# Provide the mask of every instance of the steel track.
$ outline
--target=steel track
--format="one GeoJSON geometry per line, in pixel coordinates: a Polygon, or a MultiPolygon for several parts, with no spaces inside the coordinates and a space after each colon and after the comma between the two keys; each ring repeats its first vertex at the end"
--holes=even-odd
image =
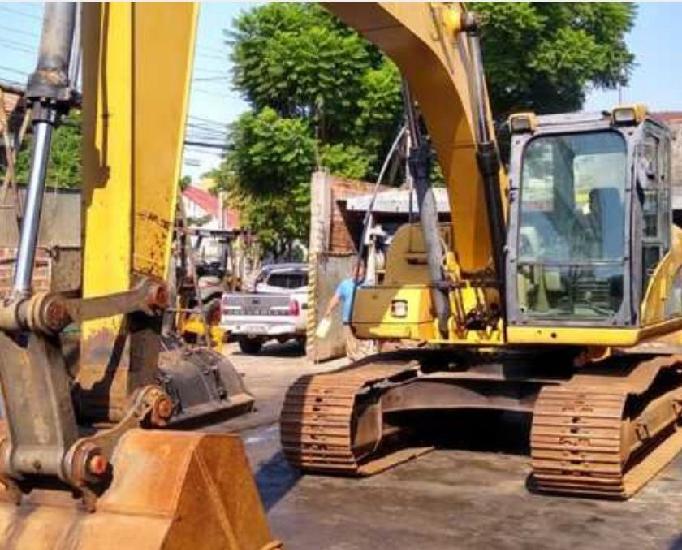
{"type": "Polygon", "coordinates": [[[677,370],[680,359],[659,357],[636,366],[627,377],[621,378],[599,374],[582,374],[559,386],[543,388],[535,404],[531,434],[531,451],[533,484],[537,490],[545,492],[623,499],[631,497],[672,460],[682,447],[682,433],[680,422],[682,392],[679,374],[670,370],[677,370]],[[657,388],[661,373],[668,370],[668,383],[657,388]]]}
{"type": "Polygon", "coordinates": [[[382,425],[381,413],[377,410],[376,427],[376,437],[363,437],[358,424],[372,420],[372,411],[367,412],[362,420],[358,416],[358,400],[372,392],[381,393],[376,384],[387,384],[417,375],[417,366],[412,362],[379,360],[331,373],[305,376],[296,381],[287,391],[280,421],[281,441],[284,454],[291,465],[307,473],[350,475],[371,475],[429,451],[432,447],[404,448],[393,451],[382,452],[381,446],[388,433],[382,425]]]}

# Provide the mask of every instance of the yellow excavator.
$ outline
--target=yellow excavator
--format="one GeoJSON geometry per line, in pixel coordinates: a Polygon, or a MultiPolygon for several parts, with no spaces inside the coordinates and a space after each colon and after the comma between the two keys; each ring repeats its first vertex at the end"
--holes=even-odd
{"type": "Polygon", "coordinates": [[[431,449],[410,446],[406,433],[417,431],[439,411],[489,409],[533,414],[530,438],[532,473],[529,485],[538,491],[623,499],[630,497],[676,455],[682,444],[682,345],[682,232],[671,225],[670,133],[640,106],[619,106],[608,112],[535,116],[529,112],[512,115],[508,121],[511,137],[509,170],[501,166],[487,97],[477,17],[459,4],[329,3],[325,7],[381,49],[397,64],[407,84],[404,95],[412,145],[409,162],[419,205],[420,222],[399,228],[388,251],[385,278],[379,285],[359,285],[355,292],[351,325],[357,337],[384,340],[408,339],[421,343],[415,349],[370,357],[337,372],[304,376],[288,389],[281,417],[281,440],[286,459],[301,471],[325,474],[369,475],[431,449]],[[432,146],[446,180],[452,217],[451,223],[439,225],[428,174],[432,146]]]}
{"type": "Polygon", "coordinates": [[[254,403],[231,364],[210,349],[166,350],[161,335],[161,320],[170,300],[165,278],[168,269],[198,5],[187,3],[46,3],[37,67],[29,79],[26,94],[32,113],[33,149],[11,297],[0,305],[0,378],[3,402],[3,427],[0,439],[0,547],[5,548],[169,548],[269,549],[280,547],[271,535],[242,444],[238,436],[171,430],[167,426],[208,421],[249,408],[254,403]],[[79,20],[82,51],[83,180],[82,185],[83,262],[81,290],[73,292],[34,293],[31,285],[52,132],[74,101],[74,34],[79,20]],[[77,353],[65,353],[64,329],[75,326],[80,330],[77,353]]]}

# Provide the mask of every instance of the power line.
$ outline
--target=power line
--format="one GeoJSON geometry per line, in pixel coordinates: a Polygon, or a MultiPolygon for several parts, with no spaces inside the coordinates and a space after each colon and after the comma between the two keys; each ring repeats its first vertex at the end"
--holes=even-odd
{"type": "Polygon", "coordinates": [[[215,48],[201,45],[197,48],[198,52],[206,52],[210,55],[217,55],[226,56],[228,51],[215,48]]]}
{"type": "Polygon", "coordinates": [[[21,46],[11,42],[5,41],[0,38],[0,43],[4,49],[15,51],[20,53],[27,54],[35,56],[37,52],[36,49],[33,49],[21,46]]]}
{"type": "Polygon", "coordinates": [[[24,76],[28,76],[30,74],[26,71],[24,71],[9,67],[1,66],[0,65],[0,70],[3,70],[18,74],[20,74],[24,76]]]}
{"type": "Polygon", "coordinates": [[[217,150],[227,151],[228,149],[227,145],[207,142],[202,141],[184,140],[184,146],[195,147],[213,149],[219,149],[217,150]]]}
{"type": "Polygon", "coordinates": [[[0,11],[3,11],[35,20],[42,21],[41,17],[34,14],[30,14],[22,11],[15,8],[11,8],[4,6],[0,6],[0,11]]]}
{"type": "Polygon", "coordinates": [[[228,74],[228,73],[227,69],[219,69],[202,67],[196,66],[194,70],[197,72],[215,73],[222,74],[228,74]]]}
{"type": "Polygon", "coordinates": [[[193,78],[193,81],[198,82],[212,82],[229,80],[230,76],[226,75],[225,76],[203,77],[193,78]]]}
{"type": "Polygon", "coordinates": [[[36,33],[31,33],[24,30],[19,30],[19,29],[3,25],[0,25],[0,30],[7,32],[18,34],[25,36],[31,37],[37,39],[35,40],[39,39],[39,35],[36,33]]]}
{"type": "Polygon", "coordinates": [[[221,125],[225,126],[229,124],[229,122],[221,121],[216,121],[215,119],[211,119],[190,114],[188,118],[203,122],[211,124],[221,125]]]}
{"type": "Polygon", "coordinates": [[[192,88],[191,92],[201,93],[212,96],[217,97],[224,98],[224,95],[219,93],[203,89],[197,88],[192,88]]]}
{"type": "Polygon", "coordinates": [[[23,83],[15,80],[3,78],[0,78],[0,85],[8,85],[17,88],[17,92],[22,91],[25,89],[25,82],[23,83]]]}
{"type": "Polygon", "coordinates": [[[28,43],[17,41],[12,39],[8,39],[3,37],[0,40],[1,41],[5,43],[14,45],[29,49],[32,51],[36,51],[37,49],[38,44],[37,42],[30,44],[32,43],[28,43]]]}
{"type": "Polygon", "coordinates": [[[198,58],[209,59],[213,59],[222,61],[226,61],[227,59],[227,54],[224,55],[224,56],[208,54],[198,52],[196,57],[198,58]]]}

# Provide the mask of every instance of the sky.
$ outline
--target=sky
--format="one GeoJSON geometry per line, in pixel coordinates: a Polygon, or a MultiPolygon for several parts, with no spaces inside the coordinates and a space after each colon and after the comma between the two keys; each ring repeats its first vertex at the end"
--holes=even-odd
{"type": "MultiPolygon", "coordinates": [[[[187,139],[212,144],[224,144],[228,124],[248,108],[247,103],[232,88],[230,80],[229,48],[222,30],[230,28],[233,20],[239,13],[256,5],[252,3],[202,2],[200,11],[187,133],[187,139]]],[[[635,55],[636,66],[628,86],[621,90],[623,102],[643,102],[653,111],[682,109],[682,3],[652,3],[639,3],[634,29],[626,37],[629,48],[635,55]]],[[[23,84],[34,65],[41,24],[42,3],[0,3],[0,79],[23,84]]],[[[221,153],[219,149],[186,145],[182,173],[195,179],[220,164],[221,153]]],[[[592,90],[588,93],[585,110],[609,109],[618,103],[619,91],[592,90]]]]}

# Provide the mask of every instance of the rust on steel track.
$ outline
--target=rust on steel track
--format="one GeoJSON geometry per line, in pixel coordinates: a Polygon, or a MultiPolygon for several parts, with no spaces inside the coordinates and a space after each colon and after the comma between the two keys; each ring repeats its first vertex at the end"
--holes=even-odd
{"type": "Polygon", "coordinates": [[[625,499],[633,495],[675,457],[682,447],[681,405],[682,401],[682,356],[662,356],[640,362],[623,375],[606,374],[604,370],[579,374],[561,385],[543,388],[535,404],[531,434],[531,453],[534,484],[537,490],[559,494],[578,495],[625,499]]]}
{"type": "Polygon", "coordinates": [[[290,464],[304,472],[356,476],[371,475],[430,451],[431,447],[403,447],[396,450],[382,449],[382,444],[395,433],[383,424],[380,401],[381,388],[400,383],[418,375],[418,364],[402,360],[383,359],[379,356],[367,362],[363,362],[335,372],[304,376],[298,379],[287,391],[280,420],[281,441],[284,454],[290,464]]]}

